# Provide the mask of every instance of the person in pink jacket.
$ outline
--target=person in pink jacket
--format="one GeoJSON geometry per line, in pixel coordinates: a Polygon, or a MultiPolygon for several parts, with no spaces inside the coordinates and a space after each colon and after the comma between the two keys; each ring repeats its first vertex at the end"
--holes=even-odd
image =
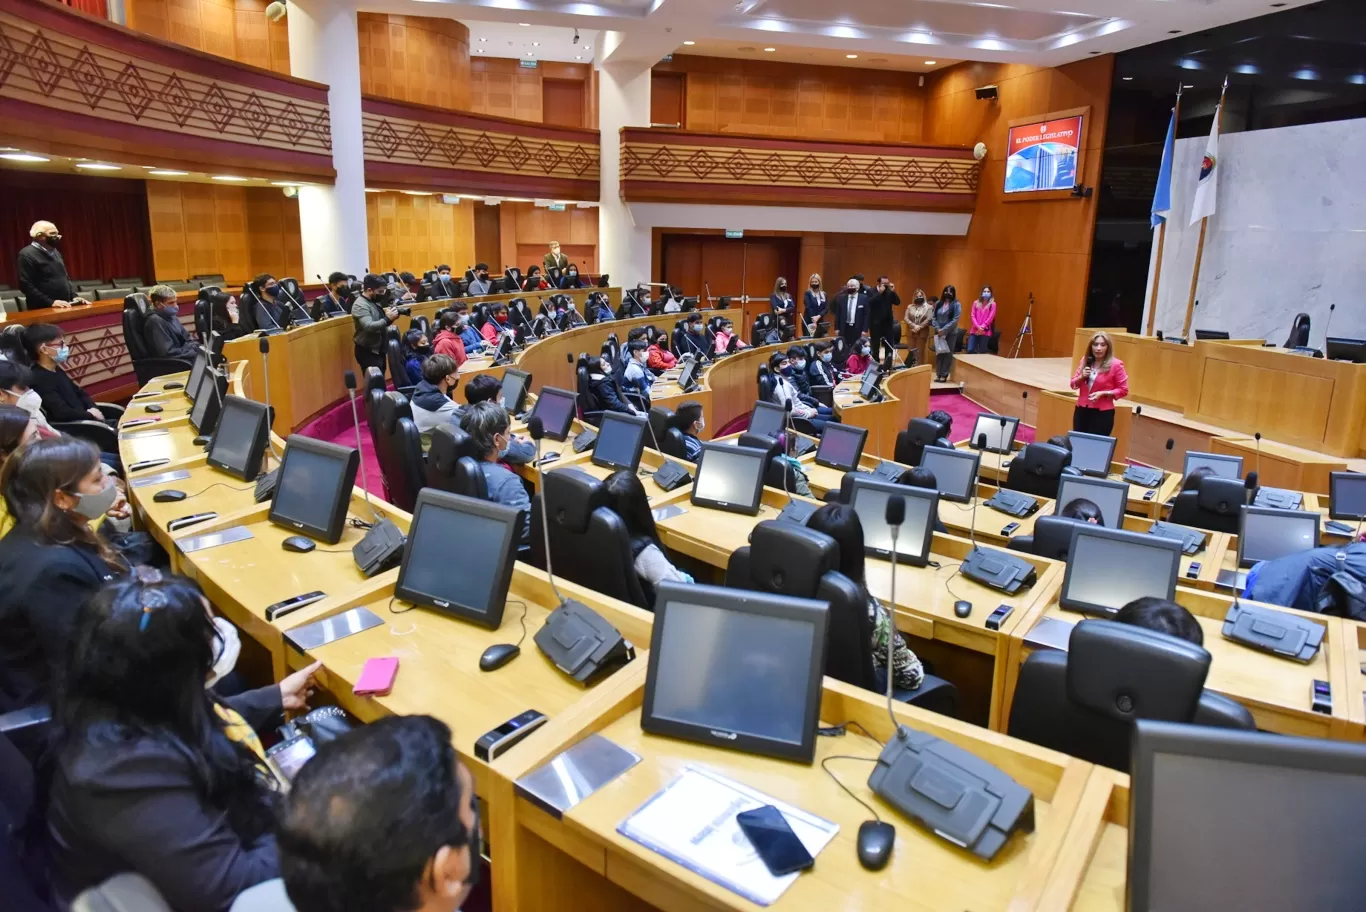
{"type": "Polygon", "coordinates": [[[966,349],[969,354],[988,352],[988,343],[992,336],[997,306],[991,286],[984,286],[979,298],[972,305],[970,314],[971,324],[966,349]]]}
{"type": "Polygon", "coordinates": [[[1073,431],[1110,436],[1113,430],[1115,402],[1128,394],[1128,380],[1123,362],[1114,356],[1111,338],[1104,332],[1096,332],[1090,340],[1087,353],[1070,380],[1070,387],[1078,391],[1078,399],[1074,411],[1073,431]]]}

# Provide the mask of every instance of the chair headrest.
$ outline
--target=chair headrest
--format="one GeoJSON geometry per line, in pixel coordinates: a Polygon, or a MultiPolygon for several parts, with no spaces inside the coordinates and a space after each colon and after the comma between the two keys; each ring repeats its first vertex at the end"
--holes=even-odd
{"type": "Polygon", "coordinates": [[[542,479],[543,490],[549,522],[569,532],[580,533],[584,532],[593,513],[598,507],[606,507],[608,503],[608,494],[602,481],[577,469],[568,468],[545,474],[542,479]]]}
{"type": "Polygon", "coordinates": [[[751,532],[749,570],[752,584],[759,590],[795,597],[813,598],[819,587],[821,579],[827,572],[837,569],[839,562],[838,544],[828,535],[794,523],[768,520],[757,524],[751,532]]]}
{"type": "Polygon", "coordinates": [[[1078,524],[1085,524],[1083,520],[1053,515],[1038,516],[1035,521],[1033,537],[1033,553],[1039,556],[1057,560],[1065,560],[1069,551],[1073,532],[1078,524]]]}
{"type": "Polygon", "coordinates": [[[662,406],[652,406],[648,413],[648,419],[651,430],[657,438],[664,436],[674,416],[674,412],[669,408],[662,406]]]}
{"type": "Polygon", "coordinates": [[[1197,494],[1197,504],[1201,510],[1220,515],[1236,515],[1246,503],[1247,494],[1244,482],[1238,479],[1207,476],[1201,480],[1197,494]]]}
{"type": "Polygon", "coordinates": [[[429,465],[441,475],[449,475],[453,472],[456,461],[463,456],[472,456],[473,442],[471,437],[462,429],[452,424],[442,424],[433,429],[431,437],[431,446],[428,456],[429,465]]]}
{"type": "Polygon", "coordinates": [[[144,316],[148,314],[151,309],[150,301],[145,293],[135,292],[124,297],[125,310],[135,310],[144,316]]]}
{"type": "Polygon", "coordinates": [[[377,421],[378,425],[385,434],[393,434],[400,418],[406,417],[411,419],[411,408],[407,399],[403,394],[395,391],[386,392],[380,401],[377,415],[372,419],[377,421]]]}
{"type": "Polygon", "coordinates": [[[936,445],[936,441],[945,436],[946,430],[938,421],[928,418],[914,418],[907,424],[907,432],[913,442],[922,446],[931,446],[936,445]]]}
{"type": "Polygon", "coordinates": [[[372,390],[383,390],[386,385],[383,371],[379,368],[371,366],[366,368],[364,378],[364,388],[367,393],[372,390]]]}
{"type": "Polygon", "coordinates": [[[779,441],[769,436],[752,433],[745,431],[738,440],[738,444],[743,447],[758,449],[766,452],[769,459],[781,452],[779,441]]]}
{"type": "Polygon", "coordinates": [[[1067,664],[1067,691],[1071,700],[1114,720],[1128,722],[1140,719],[1180,722],[1190,721],[1199,701],[1211,660],[1210,652],[1181,638],[1108,620],[1083,620],[1075,626],[1069,641],[1067,664]]]}
{"type": "Polygon", "coordinates": [[[1015,459],[1022,460],[1022,470],[1038,476],[1049,477],[1059,477],[1064,469],[1071,463],[1071,453],[1064,448],[1045,443],[1035,442],[1027,445],[1015,459]]]}

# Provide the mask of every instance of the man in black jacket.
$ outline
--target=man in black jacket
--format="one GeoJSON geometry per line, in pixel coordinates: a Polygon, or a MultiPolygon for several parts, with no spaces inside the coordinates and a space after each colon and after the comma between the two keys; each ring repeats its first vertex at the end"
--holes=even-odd
{"type": "Polygon", "coordinates": [[[868,303],[868,325],[871,344],[871,353],[874,361],[881,361],[884,340],[888,350],[892,350],[895,315],[894,308],[899,306],[901,302],[893,284],[887,276],[880,276],[875,291],[868,303]]]}
{"type": "Polygon", "coordinates": [[[837,297],[834,303],[837,331],[845,341],[848,348],[852,349],[853,345],[868,328],[868,297],[862,293],[857,278],[850,278],[847,283],[845,290],[837,297]]]}
{"type": "Polygon", "coordinates": [[[90,303],[74,293],[64,261],[59,250],[61,235],[54,224],[48,221],[37,221],[30,229],[32,242],[20,251],[17,257],[17,270],[20,289],[25,297],[27,310],[62,308],[90,303]]]}
{"type": "Polygon", "coordinates": [[[179,319],[179,308],[176,291],[166,285],[157,285],[150,290],[148,296],[153,308],[144,323],[144,340],[153,357],[193,361],[199,349],[192,341],[179,319]]]}

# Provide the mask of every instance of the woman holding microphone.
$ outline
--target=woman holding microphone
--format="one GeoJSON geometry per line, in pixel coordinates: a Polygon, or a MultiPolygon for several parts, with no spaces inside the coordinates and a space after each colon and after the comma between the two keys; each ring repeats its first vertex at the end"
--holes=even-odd
{"type": "Polygon", "coordinates": [[[1078,391],[1078,398],[1074,413],[1073,431],[1109,436],[1113,432],[1115,401],[1129,394],[1127,375],[1122,361],[1114,356],[1110,337],[1104,332],[1096,332],[1090,340],[1087,353],[1070,381],[1071,388],[1078,391]]]}

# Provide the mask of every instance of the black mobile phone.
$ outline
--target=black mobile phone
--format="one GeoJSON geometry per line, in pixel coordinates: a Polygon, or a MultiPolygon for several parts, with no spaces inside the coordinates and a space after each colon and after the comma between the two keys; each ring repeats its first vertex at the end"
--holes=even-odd
{"type": "Polygon", "coordinates": [[[768,805],[737,814],[736,819],[739,826],[754,847],[758,855],[773,876],[778,877],[813,866],[814,860],[781,813],[775,806],[768,805]]]}
{"type": "Polygon", "coordinates": [[[1328,682],[1316,679],[1312,681],[1311,698],[1311,711],[1327,715],[1332,715],[1331,689],[1328,682]]]}

